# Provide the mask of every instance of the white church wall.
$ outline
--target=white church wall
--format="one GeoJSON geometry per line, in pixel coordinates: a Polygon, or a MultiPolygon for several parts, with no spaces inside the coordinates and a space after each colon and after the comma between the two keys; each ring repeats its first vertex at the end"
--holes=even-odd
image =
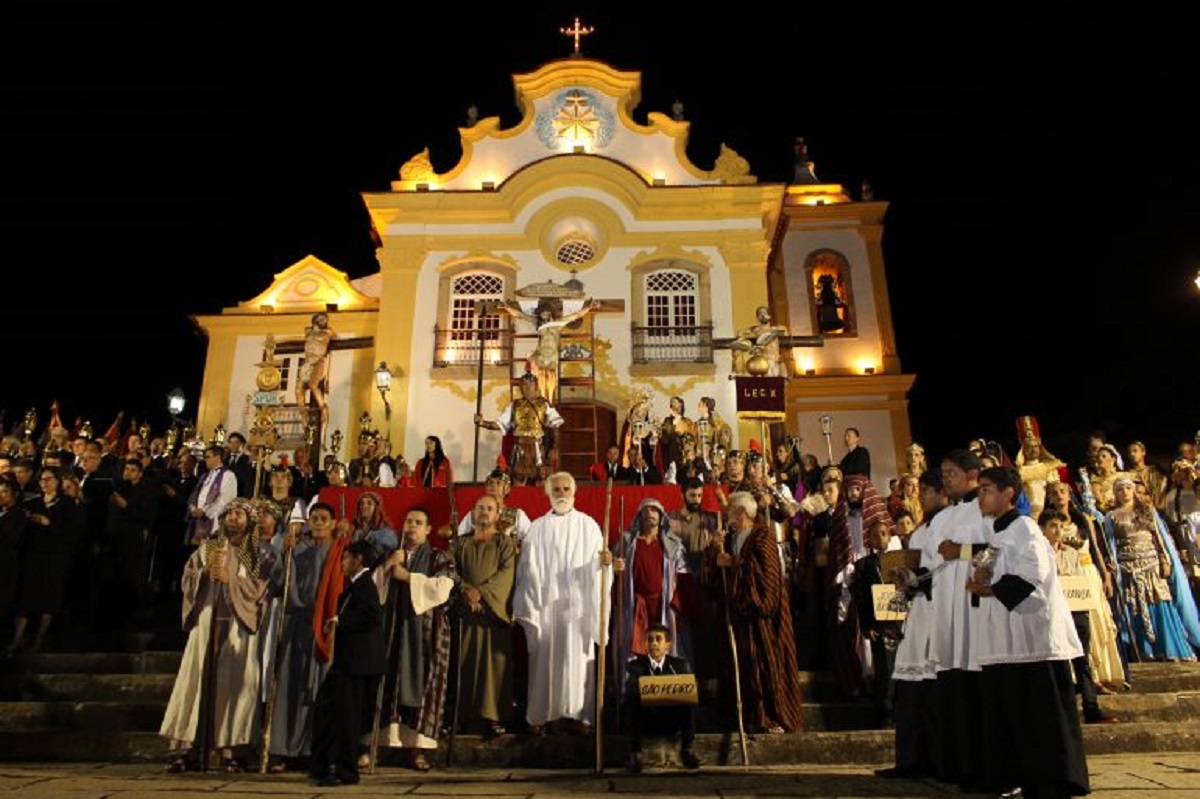
{"type": "Polygon", "coordinates": [[[841,253],[850,264],[850,281],[852,289],[856,335],[847,337],[835,336],[826,337],[823,347],[802,350],[796,358],[801,369],[816,369],[819,375],[823,369],[839,369],[861,372],[867,365],[879,369],[882,363],[882,347],[874,301],[874,287],[871,277],[866,244],[855,229],[793,230],[784,237],[783,250],[790,317],[788,321],[791,332],[796,335],[815,335],[810,311],[811,291],[804,267],[805,261],[812,252],[823,249],[830,249],[841,253]]]}
{"type": "MultiPolygon", "coordinates": [[[[597,400],[614,407],[618,431],[627,411],[627,398],[634,390],[645,389],[654,396],[653,412],[658,419],[667,415],[669,396],[677,394],[685,399],[687,415],[694,419],[701,396],[714,396],[719,414],[732,424],[735,410],[735,385],[727,378],[732,364],[728,350],[717,350],[715,377],[687,375],[631,376],[632,279],[628,265],[646,252],[644,247],[614,247],[605,252],[599,263],[577,274],[588,297],[624,301],[624,314],[602,313],[593,318],[596,336],[611,345],[597,365],[597,400]]],[[[445,370],[433,368],[434,328],[438,314],[440,267],[467,256],[463,252],[437,251],[429,253],[417,280],[415,308],[421,309],[410,353],[412,374],[407,399],[409,424],[403,435],[403,452],[411,465],[421,455],[427,435],[439,435],[458,479],[467,480],[473,473],[474,435],[473,417],[476,407],[476,377],[463,378],[460,371],[451,379],[445,370]]],[[[711,309],[699,309],[698,320],[714,324],[714,337],[731,337],[735,333],[730,305],[731,279],[716,247],[696,247],[697,257],[715,264],[708,270],[711,289],[711,309]]],[[[494,253],[517,263],[516,289],[551,280],[562,285],[572,275],[546,262],[539,250],[494,253]]],[[[485,376],[481,414],[488,419],[495,419],[510,401],[510,386],[485,376]]],[[[489,472],[500,451],[501,435],[493,431],[480,431],[479,477],[489,472]]],[[[525,338],[515,356],[522,359],[536,342],[525,338]]],[[[532,325],[526,321],[515,321],[517,333],[532,333],[532,325]]]]}
{"type": "Polygon", "coordinates": [[[860,445],[869,451],[871,462],[871,479],[880,494],[886,497],[889,479],[900,474],[892,444],[896,435],[891,422],[891,414],[886,410],[841,410],[834,412],[827,410],[830,405],[860,403],[886,400],[878,396],[841,397],[814,398],[811,402],[802,400],[801,405],[812,405],[812,409],[805,409],[795,413],[791,422],[802,439],[801,452],[814,454],[823,467],[828,463],[828,448],[820,424],[821,415],[832,415],[832,431],[830,439],[834,463],[838,463],[845,454],[844,433],[849,426],[860,430],[860,445]]]}
{"type": "MultiPolygon", "coordinates": [[[[631,131],[620,123],[615,101],[592,89],[584,89],[596,106],[596,118],[599,125],[607,127],[598,146],[589,140],[585,144],[587,153],[606,157],[628,165],[649,179],[662,178],[667,185],[695,185],[714,182],[701,180],[681,166],[676,149],[676,139],[662,132],[648,133],[631,131]]],[[[554,147],[548,146],[539,136],[539,123],[536,118],[517,136],[506,138],[486,138],[471,143],[471,161],[462,172],[438,187],[450,190],[479,190],[486,180],[498,186],[523,167],[546,158],[574,153],[574,142],[564,139],[557,140],[554,147]]],[[[553,116],[563,94],[570,89],[566,88],[535,101],[535,113],[540,116],[553,116]]]]}

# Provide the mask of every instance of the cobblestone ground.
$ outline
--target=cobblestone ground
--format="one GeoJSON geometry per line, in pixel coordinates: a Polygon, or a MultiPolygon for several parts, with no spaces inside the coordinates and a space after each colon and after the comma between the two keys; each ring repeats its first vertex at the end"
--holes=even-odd
{"type": "MultiPolygon", "coordinates": [[[[684,799],[688,797],[813,797],[945,797],[963,795],[953,787],[930,781],[886,781],[875,777],[870,766],[778,766],[743,769],[735,767],[706,768],[697,773],[652,768],[637,776],[613,769],[601,775],[580,771],[515,770],[437,770],[423,774],[390,767],[374,775],[364,774],[360,785],[334,788],[312,788],[302,774],[270,775],[228,775],[216,773],[164,774],[157,766],[84,764],[0,764],[0,797],[63,799],[206,799],[293,797],[392,797],[401,796],[458,797],[462,799],[620,795],[624,798],[684,799]]],[[[1200,760],[1195,753],[1160,753],[1105,755],[1089,758],[1093,795],[1102,799],[1148,798],[1169,799],[1200,798],[1200,760]]]]}

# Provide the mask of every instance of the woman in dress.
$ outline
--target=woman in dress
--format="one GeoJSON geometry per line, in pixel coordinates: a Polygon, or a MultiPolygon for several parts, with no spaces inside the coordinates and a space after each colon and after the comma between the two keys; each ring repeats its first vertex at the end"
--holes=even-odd
{"type": "MultiPolygon", "coordinates": [[[[1176,605],[1169,578],[1178,565],[1178,557],[1172,558],[1173,550],[1154,510],[1149,504],[1136,502],[1136,492],[1133,478],[1122,474],[1113,481],[1114,504],[1105,517],[1105,533],[1117,558],[1118,576],[1116,586],[1120,599],[1120,609],[1128,620],[1127,642],[1136,647],[1142,659],[1173,660],[1196,660],[1196,654],[1176,605]]],[[[1196,641],[1200,645],[1200,630],[1196,641]]]]}
{"type": "Polygon", "coordinates": [[[1113,509],[1115,500],[1114,495],[1114,482],[1123,469],[1121,458],[1116,448],[1112,444],[1101,444],[1095,455],[1096,465],[1095,470],[1090,479],[1092,492],[1094,496],[1097,510],[1102,513],[1106,513],[1113,509]]]}
{"type": "Polygon", "coordinates": [[[417,461],[414,473],[414,477],[418,486],[427,487],[446,487],[453,483],[453,472],[449,461],[444,452],[442,443],[437,436],[428,436],[425,440],[425,454],[417,461]]]}
{"type": "Polygon", "coordinates": [[[29,618],[32,614],[39,618],[37,631],[28,651],[35,653],[41,650],[54,617],[61,610],[66,586],[66,578],[76,539],[81,532],[83,515],[78,503],[61,494],[61,479],[55,469],[42,469],[37,477],[41,494],[25,504],[27,520],[25,538],[21,556],[20,579],[11,642],[6,651],[12,653],[20,650],[29,618]]]}
{"type": "MultiPolygon", "coordinates": [[[[1112,598],[1114,588],[1112,577],[1115,565],[1104,543],[1097,535],[1093,520],[1075,504],[1069,485],[1061,481],[1047,483],[1045,491],[1045,508],[1057,510],[1069,519],[1062,526],[1062,543],[1078,551],[1080,570],[1086,579],[1094,595],[1112,598]]],[[[1099,609],[1089,609],[1090,636],[1088,650],[1089,660],[1097,686],[1103,692],[1111,693],[1115,687],[1128,688],[1128,681],[1118,642],[1118,630],[1110,605],[1104,601],[1099,609]]]]}

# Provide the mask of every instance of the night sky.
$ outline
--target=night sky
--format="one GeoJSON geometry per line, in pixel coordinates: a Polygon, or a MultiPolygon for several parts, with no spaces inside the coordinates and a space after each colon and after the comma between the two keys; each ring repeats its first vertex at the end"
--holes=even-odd
{"type": "Polygon", "coordinates": [[[9,350],[0,396],[8,428],[33,404],[42,418],[56,397],[68,424],[81,414],[103,431],[119,409],[164,425],[166,392],[180,384],[194,413],[206,348],[186,316],[213,312],[261,292],[275,274],[311,252],[356,278],[377,271],[359,192],[384,190],[407,159],[427,145],[439,172],[458,162],[458,128],[472,103],[509,126],[519,121],[510,77],[570,53],[571,41],[557,32],[577,14],[597,32],[584,40],[583,54],[643,75],[639,121],[679,99],[692,126],[688,156],[708,169],[723,141],[747,158],[761,181],[786,183],[792,174],[794,136],[804,136],[821,181],[842,183],[856,198],[863,179],[889,204],[884,248],[901,363],[919,377],[910,398],[914,436],[934,453],[982,436],[1014,449],[1016,415],[1034,413],[1053,452],[1077,461],[1088,429],[1105,429],[1119,445],[1142,437],[1159,456],[1200,427],[1195,363],[1200,321],[1200,162],[1193,123],[1198,69],[1170,39],[1171,20],[1088,21],[1088,37],[1022,19],[977,24],[903,16],[870,19],[862,6],[837,19],[767,6],[700,19],[622,13],[611,3],[526,3],[468,18],[458,6],[353,19],[293,14],[268,26],[242,19],[194,19],[168,8],[157,18],[105,9],[10,21],[0,56],[5,80],[1,237],[9,350]],[[1138,30],[1157,26],[1152,47],[1138,30]]]}

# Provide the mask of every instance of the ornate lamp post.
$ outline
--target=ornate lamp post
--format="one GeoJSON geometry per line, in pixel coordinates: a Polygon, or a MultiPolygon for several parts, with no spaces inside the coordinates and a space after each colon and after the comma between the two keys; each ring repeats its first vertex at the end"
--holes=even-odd
{"type": "Polygon", "coordinates": [[[179,417],[183,412],[186,406],[186,396],[181,388],[175,387],[167,394],[168,410],[172,420],[172,424],[167,433],[166,447],[168,455],[173,455],[179,436],[177,428],[181,423],[179,417]]]}
{"type": "Polygon", "coordinates": [[[387,396],[390,390],[392,378],[392,373],[387,365],[386,361],[381,361],[375,372],[375,383],[385,407],[385,420],[390,420],[390,415],[391,411],[387,396]]]}
{"type": "Polygon", "coordinates": [[[827,445],[828,457],[828,464],[832,465],[834,463],[831,439],[833,417],[829,415],[822,415],[819,420],[823,436],[825,437],[827,445]]]}

